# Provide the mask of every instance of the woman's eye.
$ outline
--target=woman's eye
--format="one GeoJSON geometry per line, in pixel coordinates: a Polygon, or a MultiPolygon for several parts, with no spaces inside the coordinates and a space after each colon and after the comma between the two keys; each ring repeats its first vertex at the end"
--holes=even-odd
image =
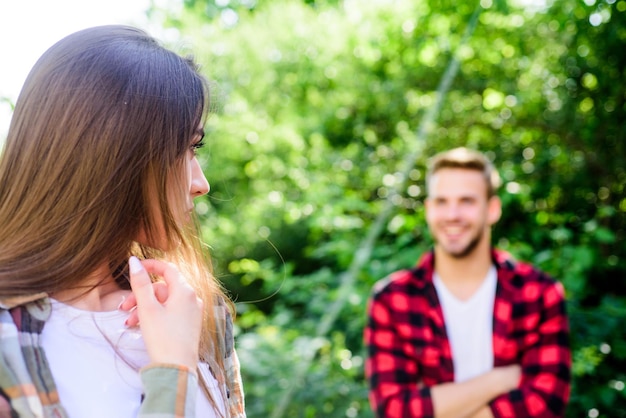
{"type": "Polygon", "coordinates": [[[197,155],[198,150],[204,146],[205,144],[203,140],[200,141],[195,143],[191,145],[191,150],[193,151],[194,155],[197,155]]]}

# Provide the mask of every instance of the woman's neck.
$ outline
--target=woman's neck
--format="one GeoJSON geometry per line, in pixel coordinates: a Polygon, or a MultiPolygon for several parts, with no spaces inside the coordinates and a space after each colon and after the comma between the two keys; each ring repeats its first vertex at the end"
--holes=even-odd
{"type": "Polygon", "coordinates": [[[89,311],[112,311],[117,309],[120,304],[131,291],[120,288],[111,274],[108,266],[103,266],[85,278],[77,288],[63,290],[49,295],[54,299],[78,309],[89,311]]]}

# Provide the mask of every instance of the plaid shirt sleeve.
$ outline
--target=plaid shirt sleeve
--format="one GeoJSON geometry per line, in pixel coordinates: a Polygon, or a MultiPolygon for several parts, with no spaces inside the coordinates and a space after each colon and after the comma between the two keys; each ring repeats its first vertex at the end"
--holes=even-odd
{"type": "Polygon", "coordinates": [[[494,360],[496,366],[514,363],[520,364],[522,368],[522,378],[519,388],[493,399],[490,405],[493,415],[497,418],[513,418],[534,417],[548,418],[564,416],[570,392],[571,356],[569,345],[569,328],[566,312],[563,286],[527,264],[514,264],[514,277],[512,283],[518,283],[510,296],[506,297],[507,289],[502,289],[502,294],[498,295],[494,313],[494,354],[499,353],[494,360]]]}
{"type": "Polygon", "coordinates": [[[137,418],[158,416],[165,418],[172,418],[195,417],[196,396],[198,389],[198,381],[196,375],[190,372],[187,367],[177,365],[161,364],[152,364],[141,369],[140,373],[145,395],[137,418]]]}
{"type": "Polygon", "coordinates": [[[415,311],[410,308],[412,303],[420,303],[419,299],[411,300],[403,289],[388,285],[402,276],[408,276],[409,272],[400,272],[377,284],[373,291],[368,307],[368,321],[364,334],[364,340],[367,350],[365,370],[370,386],[369,398],[373,409],[378,417],[393,418],[405,418],[418,417],[429,418],[435,416],[429,387],[423,384],[422,364],[417,361],[419,347],[409,335],[420,334],[420,328],[424,331],[424,321],[417,319],[415,311]]]}

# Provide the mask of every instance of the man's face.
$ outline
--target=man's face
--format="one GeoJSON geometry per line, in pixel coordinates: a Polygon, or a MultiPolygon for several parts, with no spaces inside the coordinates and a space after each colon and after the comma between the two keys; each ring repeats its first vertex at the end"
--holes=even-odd
{"type": "Polygon", "coordinates": [[[444,168],[439,170],[431,177],[428,189],[429,193],[426,203],[426,218],[429,228],[438,248],[447,254],[455,258],[463,258],[471,256],[477,248],[488,250],[490,245],[490,226],[500,218],[500,202],[497,197],[487,198],[487,185],[482,173],[476,170],[457,168],[444,168]]]}

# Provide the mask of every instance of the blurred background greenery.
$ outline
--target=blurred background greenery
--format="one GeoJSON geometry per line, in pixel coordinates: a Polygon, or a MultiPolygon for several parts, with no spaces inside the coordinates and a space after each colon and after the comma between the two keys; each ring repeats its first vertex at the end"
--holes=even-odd
{"type": "Polygon", "coordinates": [[[481,149],[494,158],[503,177],[504,217],[495,229],[494,244],[538,266],[563,282],[569,302],[574,362],[570,417],[626,417],[626,254],[625,250],[626,174],[626,0],[503,1],[391,0],[187,0],[178,8],[154,9],[152,17],[178,33],[179,45],[189,45],[209,78],[214,80],[215,114],[209,119],[208,151],[201,157],[213,191],[199,206],[205,240],[212,246],[217,272],[238,303],[238,341],[250,417],[371,417],[364,378],[362,332],[368,295],[374,282],[396,269],[412,266],[431,243],[424,221],[423,209],[425,160],[436,151],[462,145],[481,149]]]}
{"type": "Polygon", "coordinates": [[[208,147],[201,157],[212,192],[197,205],[205,240],[211,245],[216,272],[237,303],[237,344],[242,366],[249,417],[371,417],[364,378],[362,333],[367,299],[373,283],[396,269],[410,267],[431,245],[423,214],[425,160],[439,150],[462,145],[486,151],[495,161],[503,178],[504,215],[494,231],[494,244],[535,264],[565,284],[572,330],[573,386],[567,417],[626,417],[626,250],[624,240],[626,221],[626,0],[488,0],[465,2],[442,0],[181,0],[150,8],[149,18],[175,35],[175,47],[192,50],[213,85],[213,114],[208,122],[208,147]]]}

